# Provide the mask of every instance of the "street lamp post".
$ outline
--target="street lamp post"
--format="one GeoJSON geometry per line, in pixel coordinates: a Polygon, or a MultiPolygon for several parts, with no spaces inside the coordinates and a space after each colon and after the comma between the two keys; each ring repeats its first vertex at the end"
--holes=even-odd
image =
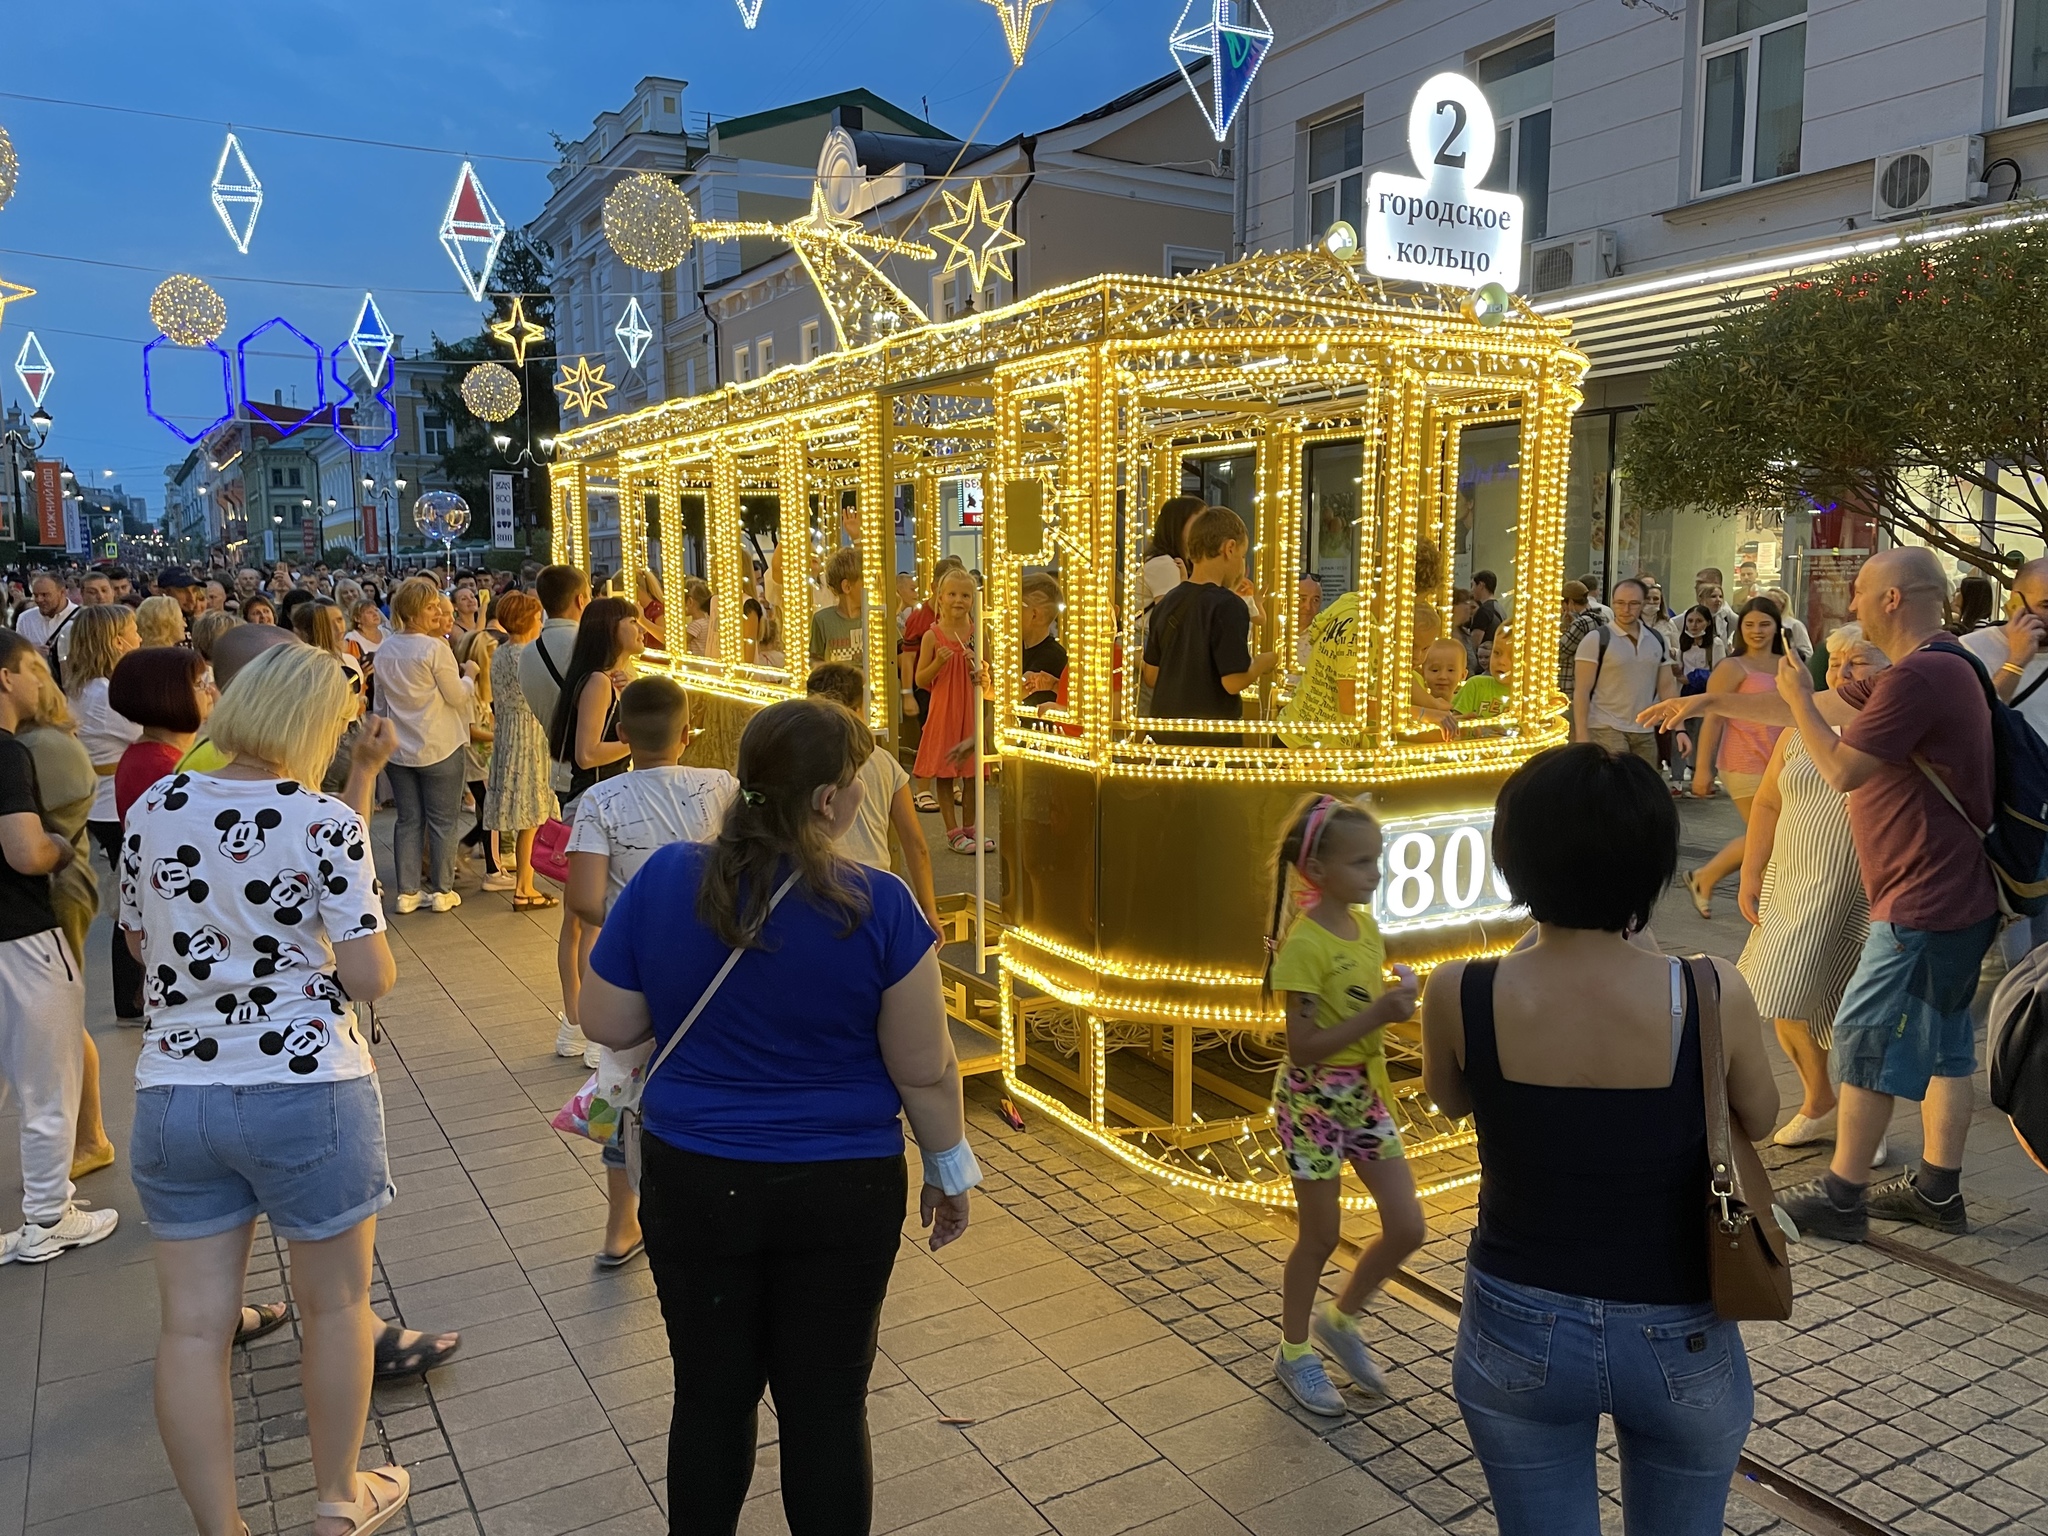
{"type": "Polygon", "coordinates": [[[8,468],[7,483],[14,514],[12,528],[5,530],[25,546],[29,541],[22,535],[26,521],[24,484],[34,479],[33,467],[41,448],[47,442],[54,420],[47,411],[39,408],[27,419],[26,430],[17,406],[0,423],[0,443],[6,447],[8,468]],[[22,467],[21,459],[25,453],[29,467],[22,467]]]}

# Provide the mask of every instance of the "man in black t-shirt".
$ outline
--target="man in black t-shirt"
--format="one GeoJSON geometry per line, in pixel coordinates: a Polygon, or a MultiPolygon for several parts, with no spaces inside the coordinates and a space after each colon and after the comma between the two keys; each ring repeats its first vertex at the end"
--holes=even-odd
{"type": "MultiPolygon", "coordinates": [[[[1208,507],[1187,523],[1183,549],[1191,564],[1190,576],[1154,604],[1149,621],[1143,659],[1145,680],[1152,686],[1152,715],[1164,719],[1243,719],[1241,694],[1274,668],[1278,658],[1270,651],[1255,657],[1249,651],[1250,613],[1238,588],[1243,581],[1247,534],[1242,520],[1229,508],[1208,507]]],[[[1242,740],[1229,734],[1152,732],[1152,741],[1163,744],[1235,746],[1242,740]]]]}
{"type": "Polygon", "coordinates": [[[1051,632],[1058,615],[1063,594],[1056,579],[1044,572],[1032,572],[1021,579],[1020,643],[1024,693],[1021,703],[1032,708],[1056,702],[1060,681],[1067,669],[1068,659],[1062,644],[1051,632]]]}
{"type": "Polygon", "coordinates": [[[75,857],[73,846],[44,829],[33,758],[13,733],[34,711],[41,679],[29,662],[36,648],[18,633],[0,632],[0,1072],[19,1101],[24,1226],[0,1238],[0,1262],[46,1263],[67,1249],[94,1243],[111,1233],[119,1218],[115,1211],[84,1211],[72,1204],[71,1168],[83,1071],[84,981],[52,906],[49,877],[75,857]]]}

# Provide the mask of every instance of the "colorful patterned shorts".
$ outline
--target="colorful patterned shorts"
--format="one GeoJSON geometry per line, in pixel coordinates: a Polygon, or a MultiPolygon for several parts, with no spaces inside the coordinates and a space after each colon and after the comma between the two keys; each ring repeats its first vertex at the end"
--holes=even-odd
{"type": "Polygon", "coordinates": [[[1325,1180],[1339,1177],[1345,1161],[1376,1161],[1401,1158],[1406,1155],[1391,1112],[1375,1090],[1364,1065],[1299,1067],[1288,1063],[1277,1074],[1273,1091],[1276,1128],[1295,1179],[1325,1180]]]}

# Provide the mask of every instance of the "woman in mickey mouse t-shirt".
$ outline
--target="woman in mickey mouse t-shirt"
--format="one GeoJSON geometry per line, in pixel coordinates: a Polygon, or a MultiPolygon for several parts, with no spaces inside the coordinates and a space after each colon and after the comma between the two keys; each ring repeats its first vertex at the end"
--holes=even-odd
{"type": "Polygon", "coordinates": [[[381,1528],[406,1501],[410,1483],[401,1467],[356,1472],[371,1383],[374,1324],[367,1299],[377,1213],[391,1201],[382,1109],[366,1029],[354,1005],[386,994],[396,978],[362,816],[341,800],[315,792],[355,703],[338,661],[312,646],[276,645],[240,671],[208,721],[211,740],[231,761],[213,774],[175,773],[155,783],[127,813],[122,844],[121,926],[144,968],[146,1016],[129,1165],[154,1237],[163,1313],[156,1372],[159,1431],[200,1530],[238,1531],[229,1359],[257,1215],[288,1243],[303,1340],[302,1381],[317,1489],[315,1536],[341,1536],[381,1528]]]}

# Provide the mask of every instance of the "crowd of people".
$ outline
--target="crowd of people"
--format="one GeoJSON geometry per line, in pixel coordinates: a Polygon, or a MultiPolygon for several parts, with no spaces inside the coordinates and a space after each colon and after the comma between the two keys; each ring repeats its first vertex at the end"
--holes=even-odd
{"type": "MultiPolygon", "coordinates": [[[[940,989],[938,911],[923,815],[962,853],[986,845],[971,817],[983,676],[975,573],[943,560],[895,636],[902,713],[923,731],[913,765],[878,748],[865,723],[867,618],[859,553],[842,549],[821,567],[805,695],[755,712],[725,762],[692,761],[699,701],[637,659],[667,638],[658,582],[612,597],[567,565],[483,578],[426,572],[383,593],[351,576],[128,577],[35,575],[0,642],[0,1066],[20,1102],[24,1217],[0,1262],[44,1263],[109,1236],[118,1216],[78,1200],[76,1182],[116,1162],[85,1013],[86,929],[101,908],[118,914],[104,969],[119,1019],[144,1026],[128,1159],[164,1285],[156,1403],[166,1448],[200,1529],[237,1532],[229,1349],[286,1321],[241,1299],[257,1214],[289,1245],[320,1536],[376,1530],[407,1503],[404,1468],[356,1470],[372,1377],[432,1367],[460,1341],[380,1323],[367,1303],[377,1213],[393,1200],[375,1072],[375,1003],[397,979],[386,916],[454,910],[466,847],[483,855],[480,885],[523,914],[559,908],[557,1054],[581,1057],[593,1079],[557,1120],[601,1141],[610,1213],[595,1265],[650,1264],[675,1363],[668,1497],[677,1528],[731,1529],[751,1485],[761,1390],[776,1391],[785,1507],[793,1529],[862,1531],[871,1499],[865,1393],[907,1197],[904,1124],[920,1150],[922,1219],[936,1248],[965,1230],[976,1168],[940,989]],[[380,803],[393,811],[388,857],[369,832],[380,803]]],[[[1366,1395],[1389,1391],[1360,1326],[1364,1308],[1428,1234],[1395,1117],[1385,1032],[1419,1012],[1429,1097],[1476,1127],[1482,1179],[1452,1383],[1505,1533],[1596,1531],[1595,1425],[1615,1419],[1630,1530],[1716,1532],[1753,1403],[1740,1330],[1716,1312],[1701,1218],[1710,1103],[1751,1141],[1835,1145],[1826,1173],[1777,1196],[1802,1233],[1855,1242],[1873,1217],[1962,1231],[1978,967],[2000,931],[1998,894],[1977,831],[1992,817],[1992,695],[2048,731],[2048,560],[2019,570],[2007,623],[1960,622],[1933,556],[1903,548],[1872,556],[1820,658],[1778,592],[1730,608],[1709,571],[1680,615],[1651,578],[1566,583],[1558,674],[1574,741],[1527,762],[1499,793],[1494,861],[1535,926],[1510,956],[1440,965],[1426,985],[1388,958],[1371,913],[1383,856],[1379,823],[1360,803],[1316,794],[1277,829],[1267,979],[1286,1027],[1271,1103],[1301,1218],[1281,1279],[1276,1378],[1312,1414],[1347,1412],[1325,1359],[1366,1395]],[[1659,950],[1649,924],[1663,891],[1681,882],[1703,917],[1729,875],[1751,932],[1740,959],[1693,970],[1659,950]],[[1746,826],[1703,867],[1680,871],[1676,796],[1721,790],[1746,826]],[[1381,1230],[1325,1302],[1346,1166],[1376,1198],[1381,1230]],[[1921,1104],[1920,1163],[1877,1183],[1897,1099],[1921,1104]],[[1762,1019],[1798,1071],[1802,1101],[1782,1125],[1762,1019]],[[1600,1124],[1596,1143],[1559,1144],[1558,1124],[1600,1124]]],[[[1237,514],[1197,503],[1162,510],[1135,682],[1153,716],[1241,720],[1237,696],[1279,665],[1247,645],[1257,617],[1237,514]]],[[[1451,722],[1486,711],[1472,684],[1510,675],[1513,633],[1491,573],[1477,573],[1448,616],[1418,606],[1413,706],[1451,722]]],[[[1359,601],[1306,592],[1290,726],[1308,740],[1357,707],[1357,677],[1338,665],[1359,601]]],[[[1020,679],[1027,706],[1064,698],[1056,580],[1024,584],[1020,679]]],[[[783,624],[765,585],[742,629],[755,653],[783,624]]],[[[711,599],[689,591],[684,634],[711,645],[711,599]]],[[[2015,954],[2047,937],[2040,919],[2006,927],[2015,954]]]]}

